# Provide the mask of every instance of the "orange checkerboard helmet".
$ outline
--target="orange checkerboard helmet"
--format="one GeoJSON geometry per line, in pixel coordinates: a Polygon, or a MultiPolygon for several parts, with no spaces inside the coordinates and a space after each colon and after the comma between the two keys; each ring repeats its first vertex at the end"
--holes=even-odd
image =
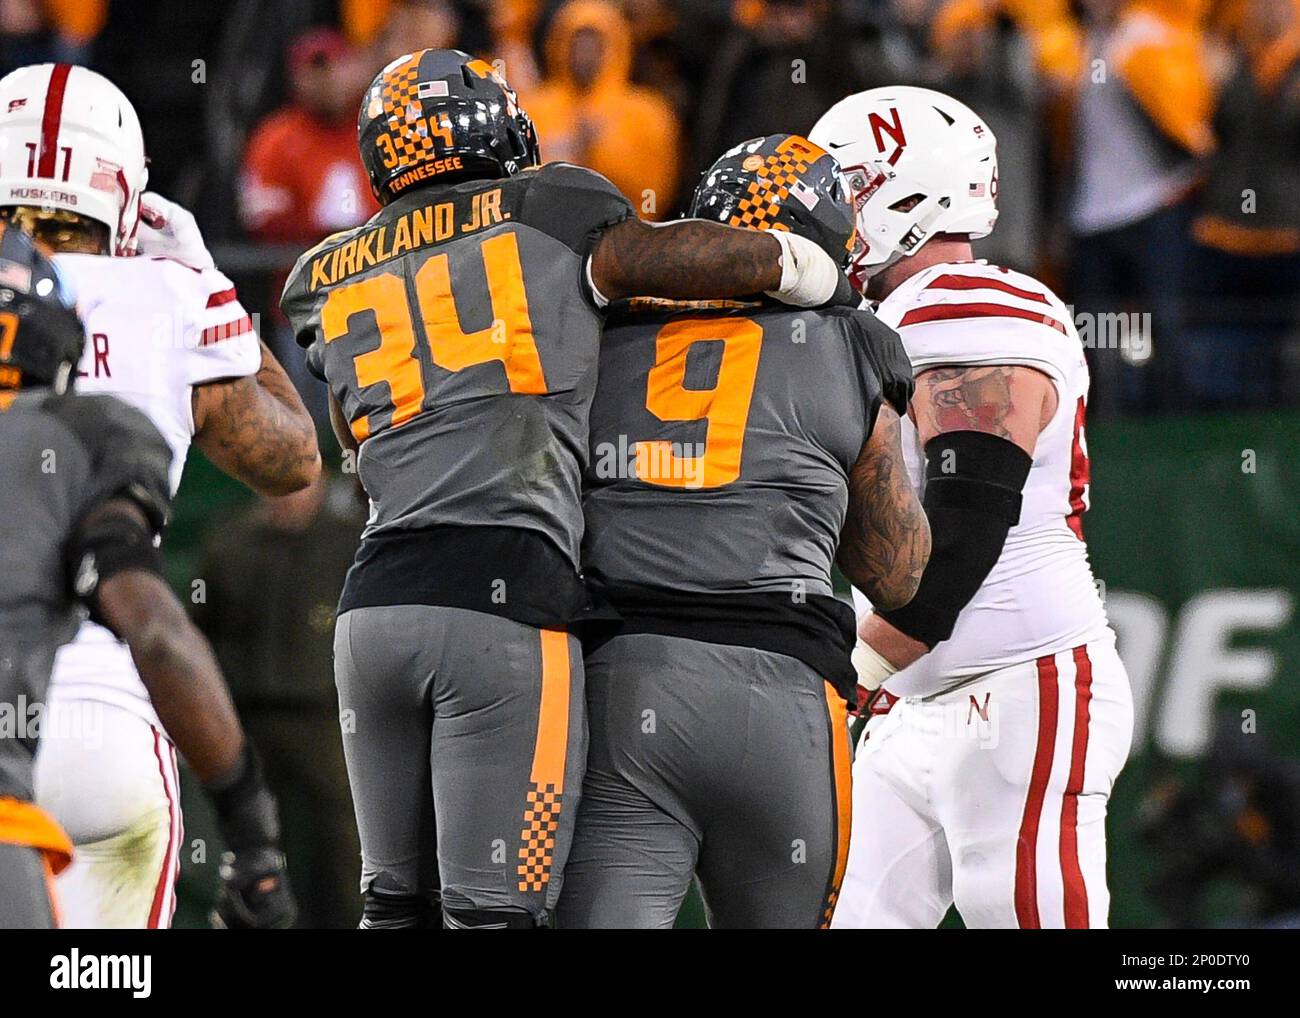
{"type": "Polygon", "coordinates": [[[688,215],[754,230],[786,230],[818,243],[841,266],[846,265],[852,249],[854,234],[854,213],[842,181],[837,161],[823,149],[797,134],[775,134],[746,141],[726,152],[705,173],[694,194],[688,215]]]}
{"type": "Polygon", "coordinates": [[[490,64],[458,50],[425,49],[396,58],[374,78],[363,99],[358,120],[360,155],[377,199],[384,204],[413,186],[450,184],[464,180],[510,176],[540,161],[536,131],[513,91],[490,64]]]}

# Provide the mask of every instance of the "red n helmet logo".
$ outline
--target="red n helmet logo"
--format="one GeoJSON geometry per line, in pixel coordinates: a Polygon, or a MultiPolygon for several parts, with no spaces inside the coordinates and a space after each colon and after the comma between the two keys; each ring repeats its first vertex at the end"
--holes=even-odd
{"type": "Polygon", "coordinates": [[[906,139],[900,120],[897,108],[891,106],[889,113],[891,120],[887,120],[874,111],[868,114],[868,122],[872,132],[874,141],[879,152],[883,155],[887,148],[882,135],[887,135],[895,145],[893,152],[887,157],[888,164],[892,166],[896,163],[906,145],[906,139]]]}

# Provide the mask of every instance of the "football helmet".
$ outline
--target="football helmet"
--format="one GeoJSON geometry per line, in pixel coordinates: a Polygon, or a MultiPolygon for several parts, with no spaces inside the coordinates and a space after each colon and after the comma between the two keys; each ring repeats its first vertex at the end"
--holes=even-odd
{"type": "Polygon", "coordinates": [[[148,176],[142,133],[136,112],[124,94],[104,76],[81,66],[60,63],[24,66],[0,79],[0,207],[25,206],[47,211],[72,213],[105,225],[109,232],[111,254],[122,255],[132,253],[139,217],[140,201],[148,176]]]}
{"type": "Polygon", "coordinates": [[[458,50],[424,49],[393,60],[374,78],[363,99],[358,120],[359,151],[376,198],[383,205],[413,186],[424,184],[446,184],[468,179],[508,177],[540,161],[537,135],[529,117],[518,104],[516,94],[490,64],[458,50]]]}
{"type": "Polygon", "coordinates": [[[822,148],[797,134],[775,134],[746,141],[729,150],[708,169],[696,189],[687,215],[754,230],[785,230],[817,242],[840,267],[845,267],[854,243],[854,214],[840,175],[839,163],[822,148]]]}
{"type": "Polygon", "coordinates": [[[13,390],[34,384],[48,386],[61,394],[71,386],[84,344],[85,334],[73,301],[52,262],[20,230],[0,224],[0,390],[13,390]]]}
{"type": "Polygon", "coordinates": [[[989,235],[997,218],[996,200],[998,185],[995,135],[986,123],[964,104],[936,90],[907,86],[874,88],[848,97],[835,104],[820,118],[808,137],[830,152],[840,163],[856,213],[857,239],[849,270],[850,281],[861,291],[868,278],[903,257],[915,254],[927,240],[940,233],[963,234],[975,239],[989,235]]]}

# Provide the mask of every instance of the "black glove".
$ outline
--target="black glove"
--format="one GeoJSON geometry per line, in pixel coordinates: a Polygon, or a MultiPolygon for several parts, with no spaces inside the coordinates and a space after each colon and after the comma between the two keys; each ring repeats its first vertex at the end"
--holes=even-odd
{"type": "Polygon", "coordinates": [[[220,869],[221,882],[216,903],[208,918],[212,927],[218,929],[276,929],[292,927],[297,917],[297,907],[289,886],[283,853],[277,848],[264,847],[224,853],[220,869]]]}
{"type": "Polygon", "coordinates": [[[227,773],[204,785],[216,808],[218,828],[229,850],[223,855],[220,870],[221,884],[210,921],[214,928],[235,929],[285,928],[292,926],[297,916],[297,908],[288,883],[284,856],[280,848],[280,834],[277,805],[264,780],[258,760],[247,741],[239,758],[227,773]]]}
{"type": "Polygon", "coordinates": [[[915,381],[911,364],[899,335],[896,331],[883,323],[869,311],[863,310],[859,315],[864,325],[863,345],[870,363],[881,383],[884,398],[901,417],[907,414],[910,402],[915,390],[915,381]]]}

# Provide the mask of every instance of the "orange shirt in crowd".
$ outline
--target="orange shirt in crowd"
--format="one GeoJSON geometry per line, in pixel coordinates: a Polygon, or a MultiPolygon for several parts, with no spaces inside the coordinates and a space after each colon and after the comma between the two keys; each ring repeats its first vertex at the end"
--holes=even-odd
{"type": "MultiPolygon", "coordinates": [[[[1105,56],[1114,63],[1113,69],[1157,129],[1188,152],[1205,156],[1215,147],[1211,124],[1214,97],[1205,44],[1204,28],[1209,10],[1208,0],[1128,0],[1121,7],[1109,32],[1105,56]]],[[[1067,0],[946,0],[934,19],[931,36],[937,49],[960,45],[964,30],[991,24],[1000,12],[1012,17],[1029,41],[1040,73],[1060,90],[1072,91],[1083,73],[1092,73],[1085,30],[1074,17],[1067,0]]]]}
{"type": "Polygon", "coordinates": [[[645,219],[657,219],[668,213],[674,194],[679,168],[679,126],[673,110],[659,93],[632,84],[629,79],[633,55],[630,26],[615,6],[598,0],[575,0],[558,11],[546,38],[546,57],[550,75],[537,89],[520,97],[537,128],[542,156],[547,161],[563,160],[586,166],[608,177],[631,201],[645,219]],[[586,28],[599,34],[603,43],[603,62],[590,88],[580,90],[569,69],[569,52],[574,35],[586,28]]]}

